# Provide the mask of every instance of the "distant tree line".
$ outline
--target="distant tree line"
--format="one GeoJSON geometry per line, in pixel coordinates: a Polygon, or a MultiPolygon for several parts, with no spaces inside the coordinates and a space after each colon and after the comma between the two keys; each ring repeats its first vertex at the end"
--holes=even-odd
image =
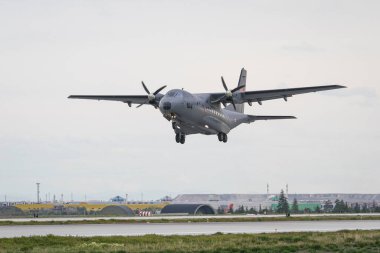
{"type": "Polygon", "coordinates": [[[223,208],[220,206],[218,207],[217,212],[219,214],[223,214],[227,213],[234,214],[265,214],[272,213],[272,210],[264,208],[265,209],[261,208],[261,204],[258,209],[258,211],[256,208],[252,207],[251,208],[245,207],[242,205],[240,205],[237,209],[229,208],[227,210],[223,208]]]}
{"type": "MultiPolygon", "coordinates": [[[[244,214],[287,214],[285,215],[304,213],[376,213],[380,213],[380,205],[373,201],[371,204],[367,203],[353,203],[349,204],[343,200],[336,199],[334,203],[332,201],[328,200],[319,206],[317,206],[314,208],[307,208],[300,210],[298,201],[295,197],[290,205],[286,196],[283,190],[281,190],[278,200],[277,208],[275,210],[264,208],[262,208],[260,204],[258,211],[254,208],[249,208],[242,205],[235,209],[234,210],[231,206],[227,211],[227,213],[244,214]]],[[[219,207],[217,211],[218,214],[222,214],[226,213],[226,210],[221,207],[219,207]]]]}
{"type": "MultiPolygon", "coordinates": [[[[374,201],[370,204],[366,203],[358,204],[360,203],[348,204],[348,203],[341,200],[337,199],[333,208],[331,209],[331,205],[330,208],[324,211],[332,210],[330,211],[333,213],[365,213],[380,212],[380,205],[379,205],[374,201]]],[[[325,206],[324,210],[325,209],[326,209],[326,204],[325,206]]]]}

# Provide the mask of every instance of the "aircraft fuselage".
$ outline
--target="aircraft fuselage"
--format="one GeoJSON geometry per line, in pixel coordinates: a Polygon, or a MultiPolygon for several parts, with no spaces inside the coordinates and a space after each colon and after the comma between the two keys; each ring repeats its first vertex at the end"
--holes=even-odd
{"type": "Polygon", "coordinates": [[[179,132],[186,135],[198,133],[208,135],[221,133],[228,134],[233,128],[246,121],[246,115],[221,108],[220,104],[214,105],[211,104],[207,95],[199,94],[192,94],[184,90],[174,89],[169,91],[166,95],[162,97],[159,104],[159,108],[164,117],[173,121],[173,127],[176,133],[179,132]]]}

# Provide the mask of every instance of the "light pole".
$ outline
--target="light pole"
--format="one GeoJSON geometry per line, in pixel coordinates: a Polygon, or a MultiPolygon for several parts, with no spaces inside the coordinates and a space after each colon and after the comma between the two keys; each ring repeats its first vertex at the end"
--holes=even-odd
{"type": "Polygon", "coordinates": [[[40,201],[40,183],[37,182],[36,184],[37,186],[37,202],[39,205],[40,201]]]}

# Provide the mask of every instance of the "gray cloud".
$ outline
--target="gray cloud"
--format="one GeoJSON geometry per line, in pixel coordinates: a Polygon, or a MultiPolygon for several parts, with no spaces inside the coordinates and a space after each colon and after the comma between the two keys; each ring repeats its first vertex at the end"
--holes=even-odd
{"type": "Polygon", "coordinates": [[[366,99],[373,100],[378,98],[378,95],[376,89],[373,87],[369,87],[363,86],[361,87],[348,87],[342,93],[342,90],[337,90],[326,93],[322,93],[326,96],[349,97],[361,97],[366,99]]]}
{"type": "Polygon", "coordinates": [[[302,52],[311,53],[323,52],[326,50],[324,49],[313,45],[313,44],[303,41],[305,42],[295,43],[291,43],[281,46],[281,50],[286,51],[290,53],[302,52]]]}

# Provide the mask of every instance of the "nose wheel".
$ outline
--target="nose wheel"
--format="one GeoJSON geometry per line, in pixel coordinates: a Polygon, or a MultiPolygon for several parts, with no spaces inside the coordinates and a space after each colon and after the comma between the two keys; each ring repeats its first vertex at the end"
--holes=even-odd
{"type": "Polygon", "coordinates": [[[175,138],[176,142],[179,143],[184,144],[185,142],[186,135],[182,133],[176,133],[175,138]]]}
{"type": "Polygon", "coordinates": [[[218,133],[218,139],[221,143],[222,142],[226,143],[228,140],[227,134],[220,132],[222,133],[218,133]]]}

